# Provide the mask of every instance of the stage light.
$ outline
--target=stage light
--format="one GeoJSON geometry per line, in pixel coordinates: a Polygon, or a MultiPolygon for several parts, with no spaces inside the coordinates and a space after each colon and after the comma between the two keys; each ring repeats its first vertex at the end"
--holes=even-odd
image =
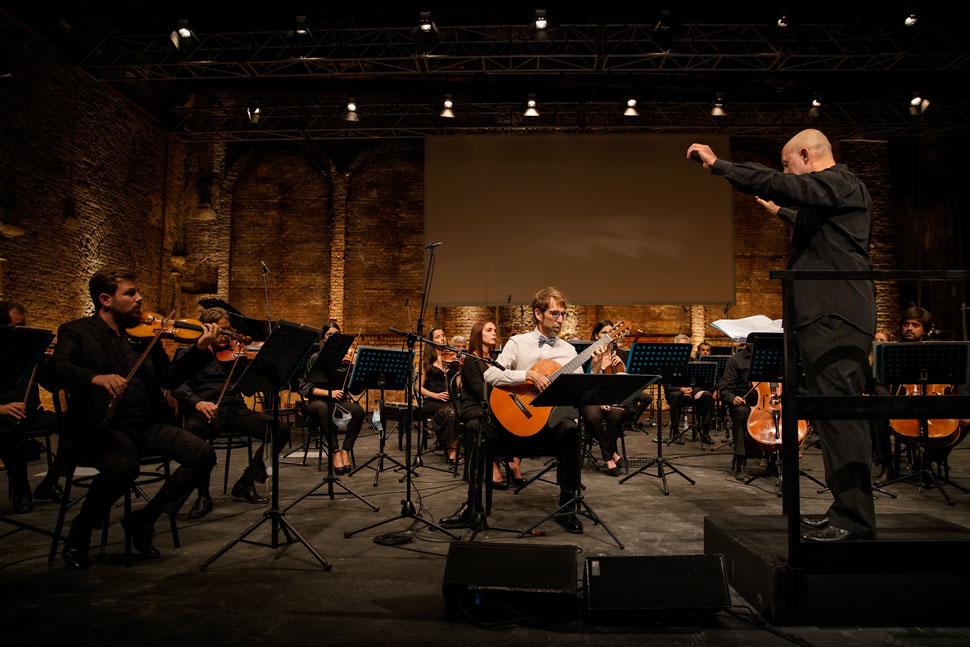
{"type": "Polygon", "coordinates": [[[904,25],[907,27],[915,27],[918,22],[918,17],[916,13],[912,11],[910,11],[904,20],[904,25]]]}
{"type": "Polygon", "coordinates": [[[777,18],[776,25],[779,29],[785,29],[789,27],[790,23],[789,17],[783,13],[777,18]]]}
{"type": "Polygon", "coordinates": [[[443,118],[447,118],[452,119],[456,117],[453,110],[453,102],[450,95],[446,95],[443,104],[443,108],[439,116],[443,118]]]}
{"type": "Polygon", "coordinates": [[[169,38],[173,45],[177,49],[181,49],[191,41],[196,39],[194,32],[189,28],[187,19],[180,19],[175,30],[172,31],[169,38]]]}
{"type": "Polygon", "coordinates": [[[820,115],[820,110],[822,106],[821,96],[816,95],[812,100],[808,114],[810,118],[815,119],[820,115]]]}
{"type": "Polygon", "coordinates": [[[311,34],[308,26],[307,19],[305,15],[298,15],[295,19],[295,34],[302,36],[310,36],[311,34]]]}
{"type": "Polygon", "coordinates": [[[723,118],[728,115],[724,109],[724,97],[723,93],[717,93],[715,99],[710,115],[715,118],[723,118]]]}
{"type": "Polygon", "coordinates": [[[539,117],[539,113],[537,109],[537,102],[534,94],[529,94],[528,99],[526,105],[526,109],[523,114],[523,116],[528,117],[539,117]]]}
{"type": "Polygon", "coordinates": [[[419,20],[418,27],[423,34],[430,34],[438,31],[436,25],[432,19],[430,11],[419,11],[419,20]]]}
{"type": "Polygon", "coordinates": [[[255,102],[248,106],[246,111],[249,122],[254,125],[258,124],[262,116],[261,109],[258,103],[259,102],[255,102]]]}
{"type": "Polygon", "coordinates": [[[910,114],[914,116],[919,116],[926,112],[926,111],[930,105],[930,101],[922,97],[918,92],[914,92],[912,99],[910,100],[909,109],[910,114]]]}
{"type": "Polygon", "coordinates": [[[359,122],[359,116],[357,112],[357,106],[355,98],[349,98],[346,107],[346,113],[344,119],[350,122],[359,122]]]}
{"type": "Polygon", "coordinates": [[[536,30],[545,30],[548,25],[545,9],[535,9],[535,19],[534,23],[536,30]]]}
{"type": "Polygon", "coordinates": [[[627,117],[636,117],[640,115],[636,108],[637,101],[633,98],[629,98],[626,103],[626,108],[624,111],[623,115],[627,117]]]}

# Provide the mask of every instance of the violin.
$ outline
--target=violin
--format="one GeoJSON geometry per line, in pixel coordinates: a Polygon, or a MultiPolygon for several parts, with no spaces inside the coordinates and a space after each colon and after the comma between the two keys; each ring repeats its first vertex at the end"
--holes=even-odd
{"type": "MultiPolygon", "coordinates": [[[[757,445],[766,453],[772,452],[782,446],[782,385],[778,383],[772,383],[763,382],[755,385],[752,390],[758,393],[758,402],[751,410],[747,422],[748,434],[757,445]]],[[[799,420],[797,426],[797,441],[799,446],[803,443],[808,434],[808,422],[804,420],[799,420]]]]}
{"type": "Polygon", "coordinates": [[[232,362],[244,357],[251,361],[262,346],[262,342],[246,343],[240,340],[234,340],[232,344],[228,347],[215,353],[216,359],[221,362],[232,362]]]}
{"type": "Polygon", "coordinates": [[[179,319],[167,318],[155,312],[142,312],[139,324],[126,329],[127,335],[141,339],[148,339],[158,336],[167,338],[182,343],[191,343],[197,341],[205,331],[201,321],[194,319],[179,319]]]}
{"type": "MultiPolygon", "coordinates": [[[[959,419],[927,419],[928,432],[927,441],[930,446],[937,447],[948,447],[958,442],[961,437],[959,419]]],[[[938,396],[951,395],[953,390],[951,385],[933,384],[925,385],[925,390],[922,384],[901,384],[896,390],[896,395],[917,395],[938,396]]],[[[902,441],[911,442],[920,436],[920,420],[904,420],[894,419],[889,421],[895,433],[902,441]]]]}

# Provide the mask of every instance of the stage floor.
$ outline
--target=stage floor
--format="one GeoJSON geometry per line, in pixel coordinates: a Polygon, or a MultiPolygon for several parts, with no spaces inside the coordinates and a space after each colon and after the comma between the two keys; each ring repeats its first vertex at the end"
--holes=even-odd
{"type": "MultiPolygon", "coordinates": [[[[706,625],[588,626],[582,619],[553,621],[529,617],[500,628],[445,620],[441,586],[449,539],[426,529],[418,530],[409,544],[390,548],[373,543],[376,534],[406,530],[412,523],[402,519],[346,540],[343,533],[399,514],[404,490],[397,472],[384,471],[376,488],[369,470],[343,481],[381,508],[376,513],[352,498],[304,500],[286,515],[289,520],[334,566],[325,573],[301,545],[276,550],[240,544],[202,573],[197,565],[258,519],[264,509],[237,502],[221,494],[222,456],[213,474],[215,511],[200,523],[180,519],[181,549],[173,549],[166,524],[158,523],[160,560],[125,566],[119,507],[113,516],[107,548],[86,573],[65,572],[61,561],[49,570],[46,559],[49,542],[45,537],[0,524],[0,632],[5,642],[68,639],[71,644],[102,643],[136,636],[141,644],[168,644],[175,640],[212,644],[485,644],[506,643],[774,645],[794,636],[811,644],[865,645],[888,642],[899,645],[964,645],[970,641],[970,618],[965,629],[923,627],[911,628],[784,628],[765,627],[747,602],[732,590],[733,608],[706,625]]],[[[583,558],[592,555],[697,555],[704,551],[704,517],[712,515],[737,519],[781,514],[772,478],[747,487],[729,476],[730,448],[710,452],[690,443],[665,447],[665,454],[697,482],[692,486],[676,475],[669,475],[670,496],[663,496],[657,479],[642,475],[620,486],[617,479],[591,470],[584,471],[587,501],[627,546],[622,552],[602,529],[585,520],[585,534],[571,536],[551,521],[541,527],[547,535],[517,540],[529,544],[577,545],[577,575],[583,558]]],[[[970,496],[952,492],[957,506],[947,506],[937,493],[898,484],[896,501],[880,495],[876,503],[878,514],[926,514],[970,529],[970,496]]],[[[518,528],[529,526],[556,507],[558,489],[540,481],[518,495],[497,490],[491,525],[518,528]]],[[[424,467],[415,481],[414,502],[433,521],[454,511],[465,495],[465,483],[448,473],[424,467]]],[[[281,493],[285,504],[320,482],[314,459],[301,467],[298,455],[281,468],[281,493]]],[[[655,456],[654,428],[627,436],[628,453],[637,457],[655,456]]],[[[970,444],[964,443],[951,456],[953,479],[970,485],[970,444]]],[[[38,504],[33,513],[15,517],[44,528],[53,528],[56,505],[38,504]]],[[[802,480],[803,512],[824,512],[829,499],[802,480]]],[[[365,434],[357,443],[357,461],[362,463],[376,451],[377,437],[365,434]]],[[[805,449],[802,466],[815,476],[822,477],[819,449],[805,449]]],[[[486,530],[477,541],[514,542],[507,534],[486,530]]],[[[230,485],[245,463],[245,450],[235,450],[230,485]]],[[[9,514],[5,477],[1,479],[0,513],[9,514]]],[[[525,461],[526,472],[539,470],[541,461],[525,461]]],[[[38,464],[31,471],[34,485],[45,466],[38,464]]],[[[439,456],[428,456],[427,465],[444,466],[439,456]]],[[[253,538],[269,539],[266,525],[253,538]]],[[[643,582],[643,586],[662,587],[664,582],[643,582]]],[[[962,599],[940,602],[962,606],[962,599]]],[[[395,445],[389,453],[401,457],[395,445]]]]}

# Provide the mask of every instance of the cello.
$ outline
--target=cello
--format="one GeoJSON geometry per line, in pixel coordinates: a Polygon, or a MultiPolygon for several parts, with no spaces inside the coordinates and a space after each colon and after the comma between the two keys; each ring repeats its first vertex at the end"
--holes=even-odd
{"type": "MultiPolygon", "coordinates": [[[[747,431],[753,442],[765,453],[772,453],[782,446],[782,383],[759,382],[754,385],[749,393],[758,393],[758,402],[751,409],[747,423],[747,431]]],[[[808,433],[808,422],[804,420],[798,420],[797,429],[797,441],[799,446],[803,443],[808,433]]]]}
{"type": "MultiPolygon", "coordinates": [[[[955,444],[961,439],[960,420],[956,419],[928,419],[927,424],[928,432],[926,441],[927,447],[936,448],[946,448],[955,444]]],[[[895,390],[895,395],[918,396],[922,395],[933,396],[944,396],[953,394],[953,389],[952,385],[934,384],[901,384],[895,390]]],[[[904,442],[911,443],[916,441],[920,436],[920,420],[912,419],[891,419],[890,424],[896,436],[904,442]]]]}

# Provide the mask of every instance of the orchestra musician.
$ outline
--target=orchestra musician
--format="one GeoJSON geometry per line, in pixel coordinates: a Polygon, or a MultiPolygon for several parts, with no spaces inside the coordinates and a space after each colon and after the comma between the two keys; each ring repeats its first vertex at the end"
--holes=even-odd
{"type": "MultiPolygon", "coordinates": [[[[790,139],[781,150],[782,173],[759,164],[730,162],[718,158],[708,145],[694,143],[685,154],[745,193],[754,194],[756,201],[770,213],[793,226],[787,267],[792,270],[831,270],[864,271],[871,269],[869,253],[872,202],[866,185],[844,165],[835,162],[829,139],[819,130],[805,129],[790,139]]],[[[875,290],[872,280],[843,279],[839,280],[797,280],[793,282],[793,332],[806,373],[808,390],[811,395],[862,396],[868,369],[867,359],[875,329],[875,290]]],[[[876,538],[876,524],[871,481],[871,440],[866,420],[818,420],[816,426],[820,438],[826,482],[834,499],[826,515],[802,516],[804,540],[825,542],[876,538]]]]}
{"type": "MultiPolygon", "coordinates": [[[[667,400],[670,412],[670,433],[674,443],[684,444],[680,426],[685,399],[692,402],[696,417],[700,425],[700,440],[702,444],[709,445],[714,443],[709,434],[713,418],[714,402],[712,392],[705,390],[696,390],[691,386],[680,387],[664,385],[664,395],[667,400]]],[[[681,344],[690,344],[690,338],[684,334],[677,334],[672,343],[681,344]]]]}
{"type": "MultiPolygon", "coordinates": [[[[588,432],[596,437],[599,443],[607,475],[614,477],[618,476],[618,466],[623,460],[618,451],[618,440],[622,432],[622,425],[634,415],[634,408],[617,405],[589,405],[582,408],[583,423],[588,432]]],[[[590,373],[595,374],[617,374],[626,372],[625,362],[615,344],[610,343],[600,352],[592,356],[590,373]]],[[[590,336],[593,341],[613,331],[614,323],[609,320],[603,320],[596,323],[590,336]]]]}
{"type": "MultiPolygon", "coordinates": [[[[265,413],[251,410],[240,393],[232,388],[232,381],[241,375],[242,367],[236,368],[244,355],[244,349],[225,334],[221,334],[210,344],[208,362],[174,389],[173,394],[184,412],[183,423],[186,430],[208,441],[223,433],[248,436],[255,439],[264,439],[273,423],[273,418],[265,413]],[[238,353],[232,350],[238,345],[238,353]]],[[[266,483],[267,475],[264,460],[265,440],[260,446],[250,464],[231,488],[232,499],[253,504],[267,503],[267,499],[258,492],[254,483],[266,483]]],[[[213,504],[209,489],[209,480],[207,476],[198,486],[198,497],[187,515],[189,519],[202,519],[212,511],[213,504]]],[[[214,324],[222,331],[230,331],[230,315],[224,308],[215,307],[202,310],[198,320],[204,324],[214,324]]],[[[289,439],[290,431],[288,427],[279,425],[275,434],[275,446],[280,452],[289,439]]],[[[180,348],[175,355],[176,362],[191,349],[180,348]]]]}
{"type": "Polygon", "coordinates": [[[751,408],[757,403],[758,395],[749,379],[751,356],[751,345],[745,342],[728,360],[717,386],[720,400],[727,405],[732,424],[734,437],[734,447],[731,473],[738,480],[743,481],[747,479],[746,463],[747,451],[746,441],[747,437],[747,423],[751,408]]]}
{"type": "MultiPolygon", "coordinates": [[[[418,385],[422,399],[422,408],[424,413],[430,420],[439,445],[446,448],[449,465],[454,466],[462,463],[458,453],[459,443],[455,429],[456,410],[451,401],[452,396],[449,390],[448,369],[447,363],[450,358],[436,346],[428,345],[425,350],[418,385]]],[[[436,344],[445,345],[448,338],[442,328],[433,328],[428,337],[436,344]]]]}
{"type": "Polygon", "coordinates": [[[171,507],[178,506],[209,474],[216,462],[214,450],[201,438],[172,424],[173,413],[163,398],[162,387],[175,387],[206,364],[211,356],[207,349],[220,333],[217,324],[205,324],[194,346],[177,362],[171,362],[163,346],[154,342],[144,362],[129,380],[125,378],[139,358],[139,343],[130,340],[125,330],[139,324],[143,300],[133,271],[121,268],[102,268],[89,280],[89,293],[96,310],[93,315],[61,325],[51,365],[55,381],[66,388],[69,399],[66,434],[72,454],[98,470],[66,539],[63,554],[67,569],[80,570],[90,566],[89,549],[91,530],[102,525],[115,501],[125,493],[138,476],[140,457],[161,455],[180,464],[150,502],[121,520],[137,552],[153,558],[159,554],[154,544],[154,526],[157,518],[171,507]]]}
{"type": "MultiPolygon", "coordinates": [[[[59,479],[65,472],[64,458],[61,452],[55,454],[49,470],[32,494],[30,489],[27,466],[31,452],[28,442],[31,437],[57,430],[56,415],[41,408],[38,385],[44,383],[47,387],[48,357],[43,355],[31,374],[24,375],[22,382],[0,392],[0,458],[7,472],[9,492],[14,513],[27,513],[32,511],[34,499],[59,502],[63,493],[58,483],[59,479]]],[[[27,326],[26,309],[21,305],[11,302],[0,303],[0,325],[27,326]]]]}
{"type": "MultiPolygon", "coordinates": [[[[551,360],[563,366],[577,355],[575,346],[558,337],[567,315],[567,300],[564,294],[552,286],[536,292],[531,304],[535,327],[532,331],[511,337],[505,345],[498,359],[504,370],[493,367],[487,368],[484,378],[490,386],[500,385],[509,386],[531,383],[540,392],[550,385],[549,378],[531,368],[540,360],[551,360]]],[[[555,407],[544,429],[532,436],[520,439],[522,444],[533,443],[542,445],[555,444],[558,450],[557,480],[560,487],[560,506],[567,504],[580,485],[580,437],[577,423],[578,411],[568,407],[555,407]]],[[[565,514],[556,515],[555,520],[569,533],[582,533],[583,527],[573,508],[565,510],[565,514]]],[[[575,372],[582,372],[581,365],[575,372]]]]}
{"type": "MultiPolygon", "coordinates": [[[[362,428],[364,419],[364,412],[361,406],[349,397],[345,390],[347,378],[352,368],[354,359],[354,347],[352,347],[337,367],[335,372],[323,381],[309,381],[310,375],[319,355],[320,350],[309,357],[299,391],[308,402],[306,410],[308,415],[316,421],[327,444],[328,449],[332,449],[334,473],[338,475],[349,473],[352,469],[351,453],[362,428]],[[337,406],[350,416],[345,429],[344,441],[339,448],[335,435],[340,431],[338,424],[331,424],[331,419],[337,406]]],[[[321,348],[332,335],[340,333],[341,329],[336,321],[330,320],[322,326],[320,336],[321,348]]]]}

